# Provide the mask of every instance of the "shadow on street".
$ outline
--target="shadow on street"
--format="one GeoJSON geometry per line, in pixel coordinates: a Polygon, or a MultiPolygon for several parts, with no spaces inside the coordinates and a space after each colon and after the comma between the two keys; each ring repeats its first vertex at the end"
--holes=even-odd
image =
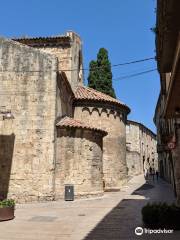
{"type": "Polygon", "coordinates": [[[164,202],[171,203],[175,201],[174,195],[172,191],[171,186],[159,178],[158,182],[157,180],[148,179],[142,186],[137,189],[129,196],[118,203],[115,208],[112,209],[99,223],[83,240],[120,240],[149,239],[180,239],[180,234],[179,230],[174,233],[169,235],[165,234],[144,234],[140,236],[135,235],[135,227],[143,227],[141,215],[141,208],[149,202],[164,202]]]}

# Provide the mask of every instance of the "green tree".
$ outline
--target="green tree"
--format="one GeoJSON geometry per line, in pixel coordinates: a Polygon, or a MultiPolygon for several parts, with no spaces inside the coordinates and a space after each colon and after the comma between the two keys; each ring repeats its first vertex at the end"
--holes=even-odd
{"type": "Polygon", "coordinates": [[[92,60],[89,65],[89,70],[90,68],[89,72],[88,81],[88,86],[94,89],[96,89],[96,81],[98,77],[97,70],[96,71],[97,67],[97,62],[93,60],[92,60]]]}
{"type": "Polygon", "coordinates": [[[114,93],[114,89],[112,86],[112,79],[111,64],[108,57],[108,51],[104,48],[100,48],[100,49],[97,55],[97,60],[95,61],[91,61],[89,65],[89,71],[88,82],[88,86],[101,92],[116,98],[115,91],[114,93]]]}

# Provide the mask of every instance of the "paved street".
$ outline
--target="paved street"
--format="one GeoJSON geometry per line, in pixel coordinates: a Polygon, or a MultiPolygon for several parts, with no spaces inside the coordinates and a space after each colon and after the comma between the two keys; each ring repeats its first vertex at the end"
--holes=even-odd
{"type": "Polygon", "coordinates": [[[16,217],[14,220],[0,223],[0,240],[116,240],[120,239],[124,240],[143,239],[180,239],[180,236],[178,232],[167,235],[151,235],[147,234],[140,236],[136,236],[134,233],[134,229],[138,226],[142,226],[141,217],[141,207],[149,201],[165,201],[170,202],[174,201],[173,194],[169,185],[162,181],[157,182],[150,181],[146,183],[142,175],[133,178],[120,192],[110,193],[106,193],[103,197],[99,198],[79,200],[72,202],[68,202],[62,201],[45,203],[31,204],[26,204],[18,205],[16,211],[16,217]]]}

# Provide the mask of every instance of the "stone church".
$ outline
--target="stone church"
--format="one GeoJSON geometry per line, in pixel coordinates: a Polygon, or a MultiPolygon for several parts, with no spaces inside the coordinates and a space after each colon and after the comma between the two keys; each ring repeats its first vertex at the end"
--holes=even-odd
{"type": "Polygon", "coordinates": [[[0,38],[0,195],[4,197],[13,198],[18,202],[45,201],[63,198],[65,185],[70,184],[74,185],[75,197],[84,197],[98,195],[102,195],[104,191],[118,191],[127,180],[126,149],[126,126],[127,116],[130,111],[129,107],[118,100],[87,87],[83,83],[83,70],[82,45],[80,37],[75,32],[68,32],[64,36],[29,38],[12,39],[0,38]]]}

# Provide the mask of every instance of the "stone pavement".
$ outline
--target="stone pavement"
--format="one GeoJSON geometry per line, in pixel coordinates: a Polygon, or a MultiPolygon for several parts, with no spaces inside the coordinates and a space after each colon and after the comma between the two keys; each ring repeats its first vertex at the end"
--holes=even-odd
{"type": "Polygon", "coordinates": [[[170,235],[164,234],[159,235],[157,234],[144,234],[141,236],[135,236],[134,229],[138,226],[142,226],[141,217],[141,207],[149,201],[162,201],[173,202],[174,200],[173,194],[170,185],[161,180],[158,182],[148,181],[146,184],[142,175],[135,177],[129,181],[128,185],[123,187],[120,192],[106,193],[103,197],[90,199],[81,199],[70,202],[61,201],[44,203],[23,204],[17,205],[15,213],[16,217],[13,221],[0,222],[0,240],[120,240],[149,239],[174,239],[180,239],[180,235],[178,231],[170,235]]]}

